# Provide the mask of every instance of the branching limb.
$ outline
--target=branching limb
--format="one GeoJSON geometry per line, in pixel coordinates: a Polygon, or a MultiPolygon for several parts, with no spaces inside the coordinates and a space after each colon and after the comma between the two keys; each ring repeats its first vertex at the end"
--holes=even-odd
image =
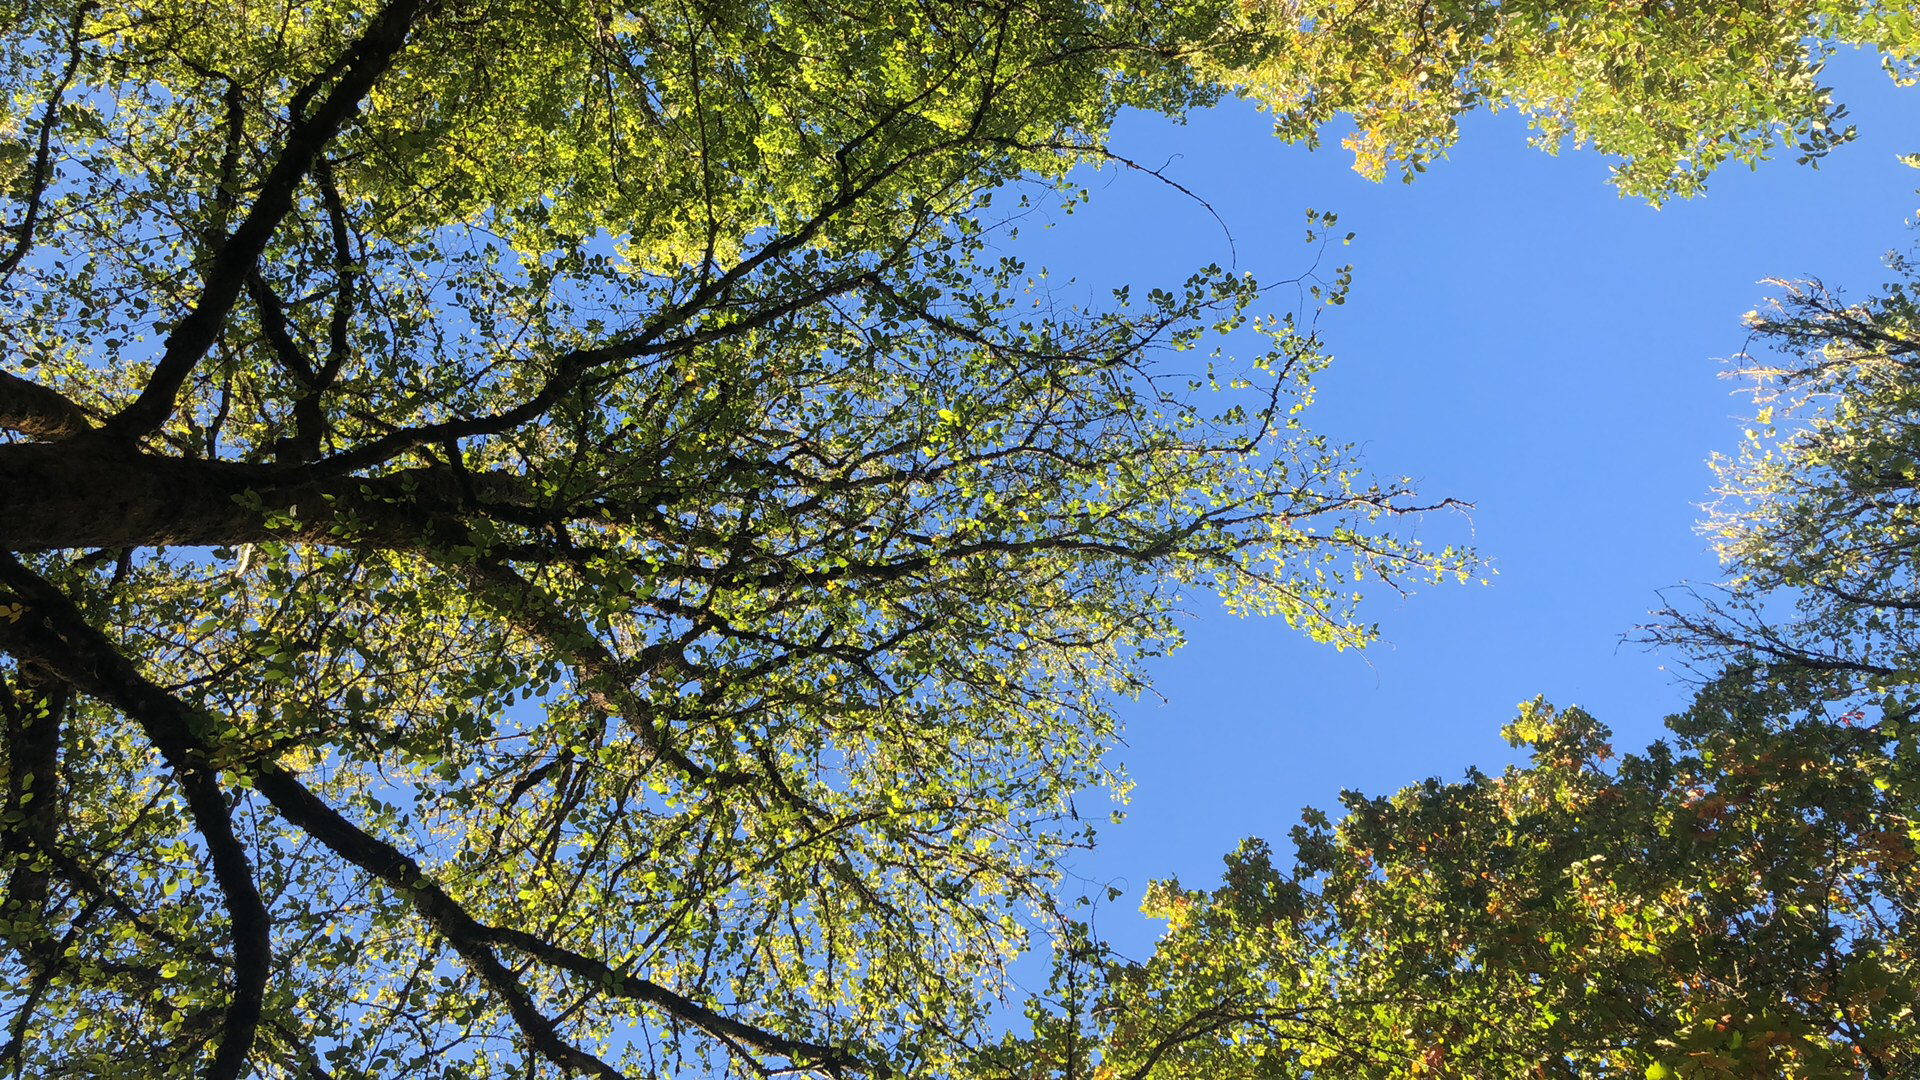
{"type": "Polygon", "coordinates": [[[117,439],[132,440],[153,433],[172,414],[179,391],[214,341],[265,247],[293,205],[295,194],[329,143],[358,111],[362,101],[400,54],[413,27],[439,0],[396,0],[373,19],[364,35],[350,48],[350,59],[330,92],[310,114],[297,117],[281,153],[260,186],[260,192],[244,219],[227,237],[211,263],[197,300],[168,336],[162,356],[138,398],[110,420],[106,430],[117,439]]]}
{"type": "Polygon", "coordinates": [[[695,779],[707,779],[713,771],[688,757],[670,742],[653,721],[651,707],[631,690],[634,672],[647,673],[670,661],[673,642],[659,643],[637,663],[628,663],[613,654],[582,621],[571,615],[536,586],[503,562],[484,560],[455,567],[475,589],[475,597],[522,630],[565,657],[578,674],[583,693],[596,708],[631,725],[654,755],[695,779]]]}
{"type": "Polygon", "coordinates": [[[217,1049],[205,1075],[210,1080],[237,1080],[246,1070],[263,1005],[264,992],[271,967],[270,916],[257,886],[245,847],[235,833],[209,745],[197,732],[207,721],[141,675],[100,632],[87,623],[75,603],[8,553],[0,553],[0,582],[25,604],[26,613],[0,625],[0,645],[17,658],[41,664],[77,689],[115,705],[136,720],[177,777],[188,810],[207,849],[228,910],[233,948],[233,985],[217,1049]]]}
{"type": "Polygon", "coordinates": [[[58,441],[82,434],[92,429],[92,423],[82,408],[55,390],[4,371],[0,371],[0,430],[12,431],[37,440],[58,441]]]}
{"type": "Polygon", "coordinates": [[[30,925],[39,918],[46,895],[46,873],[36,866],[35,849],[50,849],[58,827],[60,738],[69,700],[69,687],[33,665],[20,665],[16,680],[18,691],[0,678],[0,713],[4,716],[7,775],[4,824],[0,824],[0,851],[12,864],[4,899],[0,899],[0,909],[9,919],[30,925]]]}
{"type": "Polygon", "coordinates": [[[51,159],[53,132],[64,97],[77,73],[81,58],[82,27],[86,18],[98,5],[92,0],[85,0],[76,8],[70,24],[67,62],[47,101],[38,130],[36,150],[23,220],[15,229],[13,249],[0,259],[0,283],[4,282],[20,264],[33,245],[46,192],[53,175],[51,159]]]}
{"type": "Polygon", "coordinates": [[[116,452],[68,445],[0,445],[0,550],[33,551],[75,548],[114,549],[185,545],[233,545],[274,541],[340,544],[366,542],[393,549],[416,550],[428,541],[428,524],[439,514],[470,514],[469,489],[490,504],[524,507],[531,498],[527,479],[500,471],[471,474],[464,483],[446,466],[403,470],[376,477],[339,477],[324,481],[288,481],[289,472],[272,466],[116,452]]]}
{"type": "Polygon", "coordinates": [[[19,1004],[5,1044],[0,1046],[0,1067],[10,1067],[12,1076],[19,1078],[24,1064],[25,1038],[40,1001],[62,970],[61,960],[77,941],[79,936],[102,904],[96,897],[80,909],[59,942],[50,950],[48,962],[39,966],[31,982],[25,989],[24,1000],[19,1004]]]}

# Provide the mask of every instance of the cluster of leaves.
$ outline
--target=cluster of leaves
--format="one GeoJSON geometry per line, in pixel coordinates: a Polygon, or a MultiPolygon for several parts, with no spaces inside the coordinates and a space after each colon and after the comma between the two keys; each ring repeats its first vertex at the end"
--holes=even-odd
{"type": "Polygon", "coordinates": [[[1410,178],[1456,140],[1460,115],[1477,105],[1517,109],[1529,117],[1542,148],[1587,144],[1618,159],[1613,178],[1621,193],[1655,201],[1698,194],[1712,170],[1731,159],[1753,165],[1779,147],[1792,147],[1804,163],[1853,138],[1842,107],[1818,81],[1821,67],[1835,46],[1867,44],[1879,49],[1896,79],[1910,79],[1920,45],[1913,13],[1905,3],[1857,4],[1810,0],[1757,4],[1693,0],[1623,3],[1612,0],[1524,0],[1494,4],[1468,0],[1398,3],[1381,0],[1256,0],[1243,6],[1242,23],[1257,28],[1254,50],[1214,57],[1222,77],[1274,110],[1277,134],[1294,140],[1315,141],[1325,121],[1342,112],[1352,117],[1356,130],[1344,139],[1361,173],[1377,178],[1396,165],[1410,178]]]}
{"type": "Polygon", "coordinates": [[[1678,740],[1613,762],[1605,728],[1581,711],[1529,704],[1506,735],[1532,751],[1532,764],[1447,785],[1434,780],[1385,799],[1350,794],[1338,825],[1313,810],[1294,834],[1299,860],[1284,872],[1258,840],[1229,857],[1224,885],[1209,893],[1158,883],[1145,906],[1168,930],[1147,963],[1115,967],[1104,997],[1088,1003],[1086,1043],[1101,1045],[1100,1076],[1901,1077],[1920,1067],[1920,877],[1911,726],[1832,724],[1786,692],[1720,685],[1674,722],[1678,740]]]}

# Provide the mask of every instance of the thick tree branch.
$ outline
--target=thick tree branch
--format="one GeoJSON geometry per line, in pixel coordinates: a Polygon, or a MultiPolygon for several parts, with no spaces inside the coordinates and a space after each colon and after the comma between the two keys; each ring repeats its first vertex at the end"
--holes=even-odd
{"type": "Polygon", "coordinates": [[[315,380],[314,367],[294,339],[284,304],[261,273],[257,269],[247,277],[247,290],[254,303],[263,336],[282,368],[305,389],[310,390],[315,380]]]}
{"type": "Polygon", "coordinates": [[[350,59],[330,93],[309,115],[297,116],[280,155],[260,185],[260,192],[244,219],[224,241],[208,269],[199,298],[166,338],[164,352],[139,397],[108,422],[107,431],[119,439],[136,439],[157,430],[172,413],[180,388],[219,335],[231,309],[271,237],[293,205],[295,195],[328,144],[356,114],[364,98],[401,52],[414,25],[439,0],[396,0],[372,20],[365,33],[350,49],[350,59]]]}
{"type": "Polygon", "coordinates": [[[19,551],[94,548],[232,545],[275,541],[344,544],[360,542],[412,550],[426,544],[436,515],[474,513],[469,491],[486,503],[527,506],[532,496],[525,479],[505,473],[473,473],[465,484],[447,467],[404,470],[377,476],[288,482],[285,471],[272,466],[174,458],[76,443],[0,445],[0,549],[19,551]]]}
{"type": "Polygon", "coordinates": [[[92,430],[92,425],[85,411],[56,390],[0,370],[0,429],[19,433],[34,439],[52,441],[70,438],[92,430]]]}
{"type": "Polygon", "coordinates": [[[607,1080],[626,1080],[618,1070],[561,1038],[552,1020],[540,1009],[514,973],[496,955],[491,944],[494,933],[474,919],[424,874],[418,863],[389,844],[362,831],[311,792],[291,774],[267,763],[254,776],[256,789],[288,820],[343,858],[407,898],[508,1009],[514,1021],[538,1053],[569,1071],[587,1072],[607,1080]]]}
{"type": "Polygon", "coordinates": [[[0,645],[18,658],[37,662],[77,689],[115,705],[135,720],[174,773],[191,816],[207,850],[228,911],[233,949],[233,984],[218,1046],[205,1074],[208,1080],[237,1080],[245,1072],[260,1019],[271,965],[271,918],[257,887],[246,849],[234,832],[210,745],[198,732],[208,721],[139,673],[62,592],[8,554],[0,553],[0,583],[23,602],[27,610],[0,624],[0,645]]]}
{"type": "Polygon", "coordinates": [[[6,755],[5,818],[0,820],[0,852],[12,863],[0,912],[10,919],[34,921],[40,917],[47,892],[45,871],[36,865],[35,851],[51,849],[57,834],[60,796],[59,747],[70,694],[67,684],[35,665],[20,664],[12,687],[0,678],[0,715],[4,718],[6,755]]]}

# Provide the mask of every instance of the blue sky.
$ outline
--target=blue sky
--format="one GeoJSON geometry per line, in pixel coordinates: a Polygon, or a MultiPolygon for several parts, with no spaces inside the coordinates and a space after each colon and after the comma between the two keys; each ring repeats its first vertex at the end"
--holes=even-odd
{"type": "Polygon", "coordinates": [[[1337,654],[1304,641],[1276,621],[1235,619],[1197,598],[1188,647],[1152,670],[1161,695],[1123,706],[1128,743],[1120,756],[1138,785],[1127,817],[1075,871],[1127,894],[1098,915],[1099,931],[1137,955],[1157,932],[1133,910],[1149,879],[1177,874],[1190,887],[1216,883],[1220,856],[1248,834],[1283,842],[1302,805],[1331,806],[1343,787],[1383,794],[1420,779],[1515,760],[1497,732],[1524,698],[1583,705],[1613,727],[1622,750],[1646,744],[1688,694],[1659,657],[1622,641],[1669,585],[1716,580],[1715,561],[1694,528],[1710,485],[1709,455],[1736,447],[1745,404],[1719,361],[1744,347],[1741,319],[1770,293],[1762,278],[1815,276],[1862,296],[1884,279],[1883,254],[1910,246],[1920,174],[1895,158],[1920,149],[1920,91],[1896,89],[1865,56],[1843,55],[1827,72],[1862,135],[1812,170],[1782,159],[1722,170],[1704,197],[1655,210],[1608,187],[1605,161],[1589,151],[1550,156],[1528,146],[1523,118],[1511,114],[1470,116],[1456,149],[1412,184],[1373,184],[1352,173],[1336,138],[1316,153],[1278,142],[1250,104],[1229,102],[1180,126],[1133,116],[1115,130],[1114,149],[1164,172],[1213,204],[1235,241],[1195,202],[1140,174],[1087,174],[1092,203],[1016,249],[1095,298],[1121,283],[1169,285],[1205,263],[1232,259],[1264,280],[1292,277],[1307,267],[1304,209],[1333,210],[1358,237],[1341,255],[1357,268],[1352,299],[1321,321],[1335,363],[1322,379],[1310,426],[1361,446],[1374,472],[1417,477],[1423,493],[1475,502],[1470,515],[1433,517],[1419,527],[1435,543],[1471,541],[1497,569],[1491,586],[1444,586],[1372,606],[1384,639],[1363,654],[1337,654]]]}

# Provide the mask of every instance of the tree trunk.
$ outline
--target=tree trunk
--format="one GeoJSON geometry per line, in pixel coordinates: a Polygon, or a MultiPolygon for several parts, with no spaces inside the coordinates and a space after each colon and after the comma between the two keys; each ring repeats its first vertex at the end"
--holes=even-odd
{"type": "Polygon", "coordinates": [[[161,546],[212,546],[275,541],[414,548],[426,544],[434,518],[471,516],[484,502],[527,505],[525,484],[518,477],[494,472],[463,477],[446,467],[419,468],[370,477],[346,476],[315,480],[275,466],[173,458],[120,450],[86,439],[57,443],[0,445],[0,549],[25,552],[72,548],[116,549],[161,546]]]}

